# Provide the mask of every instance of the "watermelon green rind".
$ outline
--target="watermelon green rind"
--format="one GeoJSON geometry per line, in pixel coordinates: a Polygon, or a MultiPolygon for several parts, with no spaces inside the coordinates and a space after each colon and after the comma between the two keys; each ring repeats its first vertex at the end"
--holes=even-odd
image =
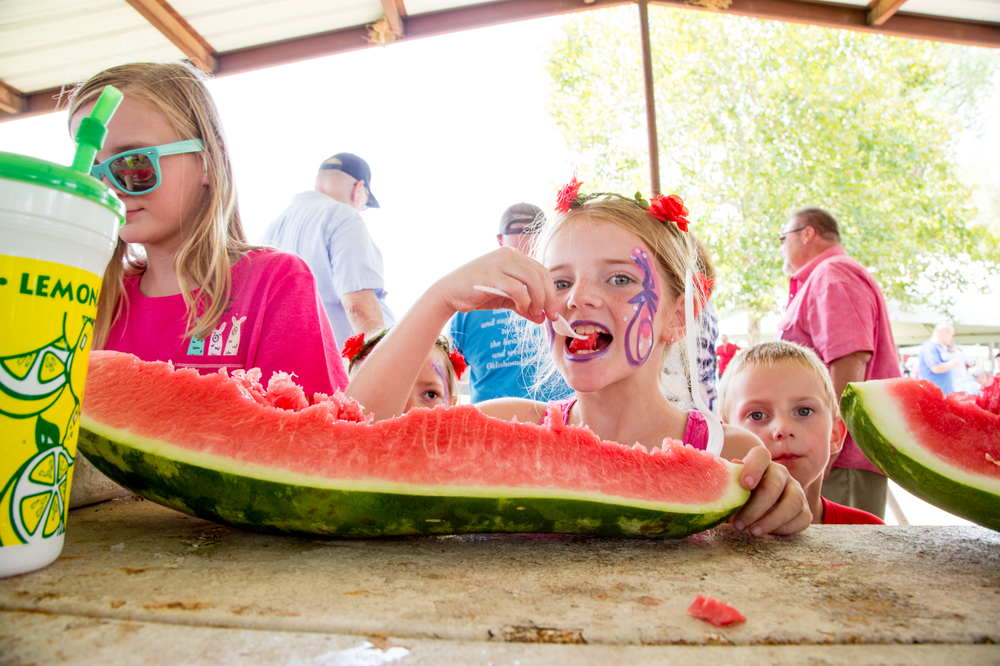
{"type": "MultiPolygon", "coordinates": [[[[85,427],[80,432],[79,447],[99,470],[121,485],[147,499],[182,512],[239,528],[272,533],[316,537],[372,537],[474,533],[557,533],[625,537],[682,537],[715,527],[733,515],[746,500],[745,492],[736,492],[711,506],[675,506],[621,499],[621,504],[606,496],[595,497],[545,489],[501,488],[426,487],[304,477],[283,471],[244,465],[234,465],[232,460],[194,453],[157,442],[144,442],[145,448],[118,440],[130,439],[126,433],[107,433],[111,439],[85,427]]],[[[738,477],[739,467],[733,467],[732,473],[738,477]]]]}
{"type": "Polygon", "coordinates": [[[972,474],[935,455],[919,445],[920,438],[910,429],[908,418],[900,411],[896,397],[889,392],[889,381],[871,381],[847,385],[841,399],[841,411],[852,437],[868,458],[891,479],[912,494],[948,512],[1000,532],[1000,481],[986,476],[972,474]]]}
{"type": "Polygon", "coordinates": [[[90,356],[87,392],[82,402],[80,450],[101,470],[122,485],[154,501],[197,516],[245,528],[299,534],[337,536],[380,536],[480,532],[557,532],[630,536],[684,536],[716,525],[738,510],[750,495],[739,483],[739,466],[671,440],[650,451],[599,439],[590,429],[565,425],[554,407],[541,425],[492,419],[471,405],[413,410],[402,416],[372,424],[365,422],[359,405],[341,396],[315,396],[311,405],[287,376],[272,378],[266,393],[250,373],[204,375],[165,363],[141,361],[127,354],[98,351],[90,356]]]}

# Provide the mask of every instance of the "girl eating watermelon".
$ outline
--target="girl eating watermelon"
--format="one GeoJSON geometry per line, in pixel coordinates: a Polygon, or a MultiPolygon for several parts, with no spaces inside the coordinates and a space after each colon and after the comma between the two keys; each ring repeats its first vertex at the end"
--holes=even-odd
{"type": "MultiPolygon", "coordinates": [[[[685,336],[684,289],[686,270],[695,266],[695,244],[687,232],[686,208],[676,195],[654,197],[653,202],[604,193],[584,195],[576,178],[559,193],[556,217],[542,233],[535,260],[514,249],[502,247],[463,266],[436,282],[373,350],[346,391],[381,421],[404,412],[412,385],[440,331],[455,312],[506,307],[539,324],[548,321],[547,358],[573,389],[576,396],[558,405],[567,424],[589,426],[601,439],[641,444],[650,450],[668,437],[705,450],[708,426],[698,412],[686,412],[672,405],[661,393],[658,383],[667,349],[685,336]],[[562,316],[569,321],[575,336],[564,335],[551,325],[562,316]]],[[[790,534],[806,528],[812,519],[801,487],[782,466],[770,462],[770,455],[753,434],[739,428],[725,425],[723,458],[744,461],[740,483],[751,492],[751,498],[733,518],[734,527],[754,534],[790,534]]],[[[477,404],[486,415],[541,424],[548,405],[525,399],[504,398],[477,404]]]]}
{"type": "Polygon", "coordinates": [[[117,87],[125,97],[109,123],[105,148],[98,153],[91,174],[104,180],[124,202],[127,214],[113,256],[106,269],[99,299],[93,348],[129,352],[146,361],[167,361],[205,373],[258,367],[267,381],[276,370],[293,374],[308,396],[318,392],[329,394],[347,385],[347,376],[337,354],[337,345],[308,267],[296,256],[249,245],[241,224],[232,170],[218,111],[197,69],[181,63],[137,63],[105,69],[79,86],[70,100],[70,126],[74,133],[107,84],[117,87]]]}

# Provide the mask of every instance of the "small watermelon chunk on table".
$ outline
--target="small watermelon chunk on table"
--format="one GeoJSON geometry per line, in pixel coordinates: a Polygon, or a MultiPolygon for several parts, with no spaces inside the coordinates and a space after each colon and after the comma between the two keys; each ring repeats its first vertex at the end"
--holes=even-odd
{"type": "Polygon", "coordinates": [[[740,466],[670,440],[651,451],[598,439],[590,429],[564,426],[558,416],[538,425],[494,420],[471,406],[413,410],[402,417],[369,424],[358,404],[339,395],[306,397],[288,376],[275,375],[265,392],[255,371],[206,375],[113,352],[94,352],[91,359],[82,412],[80,448],[97,468],[126,488],[150,500],[188,514],[245,529],[295,535],[357,537],[504,532],[557,533],[639,537],[683,537],[718,525],[739,510],[750,494],[739,483],[740,466]]]}
{"type": "Polygon", "coordinates": [[[903,378],[848,384],[841,399],[841,408],[850,433],[865,455],[889,477],[910,493],[946,511],[1000,532],[1000,380],[995,380],[979,397],[955,393],[946,395],[931,382],[903,378]]]}

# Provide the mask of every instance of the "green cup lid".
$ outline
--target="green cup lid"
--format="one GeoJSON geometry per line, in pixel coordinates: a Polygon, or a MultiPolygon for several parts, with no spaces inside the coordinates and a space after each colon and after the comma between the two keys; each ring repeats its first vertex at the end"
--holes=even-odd
{"type": "Polygon", "coordinates": [[[119,218],[119,225],[124,222],[125,206],[113,191],[96,178],[66,166],[19,154],[0,152],[0,178],[25,182],[59,190],[91,200],[113,211],[119,218]]]}

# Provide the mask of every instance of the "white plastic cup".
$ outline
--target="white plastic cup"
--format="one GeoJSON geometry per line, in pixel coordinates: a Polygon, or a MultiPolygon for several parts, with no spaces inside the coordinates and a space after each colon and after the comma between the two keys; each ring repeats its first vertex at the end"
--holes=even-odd
{"type": "Polygon", "coordinates": [[[70,168],[29,157],[0,152],[0,577],[16,575],[44,567],[58,558],[63,546],[84,386],[102,277],[116,245],[118,229],[124,217],[124,206],[113,192],[96,179],[70,168]]]}

